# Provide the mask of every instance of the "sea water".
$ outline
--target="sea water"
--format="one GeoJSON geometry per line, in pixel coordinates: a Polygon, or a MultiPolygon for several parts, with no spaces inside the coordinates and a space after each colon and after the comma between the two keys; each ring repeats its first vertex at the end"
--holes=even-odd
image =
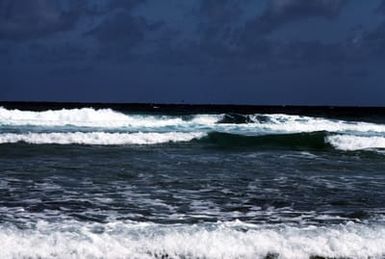
{"type": "Polygon", "coordinates": [[[23,111],[0,108],[0,258],[318,258],[385,258],[385,122],[365,120],[349,120],[281,114],[168,114],[137,113],[91,108],[36,111],[23,111]]]}

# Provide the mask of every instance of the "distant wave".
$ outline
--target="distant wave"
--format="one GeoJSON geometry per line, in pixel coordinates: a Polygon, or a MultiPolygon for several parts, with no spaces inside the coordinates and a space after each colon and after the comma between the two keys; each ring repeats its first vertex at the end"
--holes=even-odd
{"type": "Polygon", "coordinates": [[[352,121],[347,121],[305,116],[280,114],[265,114],[243,115],[235,115],[227,114],[217,123],[230,124],[234,123],[240,125],[244,125],[244,127],[252,127],[271,132],[286,132],[290,133],[309,132],[323,131],[334,132],[376,132],[385,133],[385,125],[373,123],[352,121]]]}
{"type": "Polygon", "coordinates": [[[107,109],[95,109],[91,108],[52,110],[38,112],[30,111],[10,110],[0,107],[0,143],[11,143],[24,142],[32,144],[68,144],[107,145],[154,144],[172,142],[187,142],[191,141],[225,147],[248,147],[294,149],[313,149],[324,150],[332,148],[345,151],[380,149],[385,149],[385,125],[381,124],[365,122],[337,120],[332,119],[306,116],[278,114],[255,114],[251,115],[229,114],[165,115],[127,114],[107,109]]]}
{"type": "Polygon", "coordinates": [[[96,145],[126,145],[135,144],[139,145],[154,144],[173,142],[183,142],[190,141],[195,138],[203,137],[205,133],[198,132],[184,133],[178,132],[156,133],[116,133],[94,132],[85,133],[83,132],[75,132],[71,133],[34,133],[18,134],[10,133],[0,134],[0,144],[23,142],[31,144],[73,144],[96,145]]]}
{"type": "Polygon", "coordinates": [[[30,111],[10,110],[0,107],[0,125],[21,125],[50,126],[68,126],[66,125],[85,127],[103,127],[108,128],[131,127],[161,127],[194,124],[198,124],[211,125],[217,122],[220,116],[216,115],[197,115],[187,121],[181,117],[171,116],[136,115],[129,115],[111,110],[112,109],[104,109],[96,110],[92,108],[52,110],[37,112],[30,111]]]}
{"type": "Polygon", "coordinates": [[[383,258],[385,254],[385,226],[379,223],[363,224],[350,223],[328,227],[316,226],[303,227],[285,226],[278,227],[260,226],[244,223],[240,221],[219,223],[191,225],[163,225],[151,223],[115,222],[104,224],[95,223],[91,224],[75,222],[50,223],[43,221],[37,223],[34,229],[23,229],[1,226],[0,231],[0,239],[2,246],[0,253],[0,258],[47,258],[58,257],[81,258],[211,258],[282,258],[287,259],[330,258],[383,258]]]}
{"type": "Polygon", "coordinates": [[[245,132],[269,134],[274,133],[294,133],[324,131],[333,132],[366,132],[385,133],[385,125],[365,122],[355,122],[295,115],[275,114],[259,114],[251,115],[229,114],[201,114],[189,116],[180,116],[125,114],[108,109],[104,109],[96,110],[92,108],[53,110],[38,112],[29,111],[11,110],[0,107],[0,125],[31,126],[63,126],[86,127],[115,128],[151,128],[172,127],[178,130],[190,131],[203,128],[209,131],[218,131],[230,133],[241,134],[245,132]]]}

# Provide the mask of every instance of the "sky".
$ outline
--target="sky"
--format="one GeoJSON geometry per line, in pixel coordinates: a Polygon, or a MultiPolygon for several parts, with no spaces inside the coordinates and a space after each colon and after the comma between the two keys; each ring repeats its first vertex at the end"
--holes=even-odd
{"type": "Polygon", "coordinates": [[[287,105],[337,105],[360,106],[385,106],[385,0],[149,0],[0,0],[0,101],[42,101],[156,103],[287,105]]]}

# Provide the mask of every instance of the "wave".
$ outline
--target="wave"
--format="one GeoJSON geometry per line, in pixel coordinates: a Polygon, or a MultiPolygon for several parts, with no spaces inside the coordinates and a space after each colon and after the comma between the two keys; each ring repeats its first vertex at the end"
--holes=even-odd
{"type": "Polygon", "coordinates": [[[335,149],[345,151],[374,150],[385,149],[385,137],[373,136],[337,135],[329,135],[329,132],[322,131],[320,132],[286,134],[278,134],[254,136],[241,135],[219,132],[168,132],[160,133],[154,132],[120,133],[98,132],[60,132],[38,133],[6,133],[0,134],[0,144],[9,144],[22,142],[30,144],[54,144],[69,145],[73,144],[82,145],[146,145],[168,143],[188,142],[225,148],[247,148],[270,149],[307,150],[326,150],[335,149]]]}
{"type": "Polygon", "coordinates": [[[73,109],[51,110],[39,112],[30,111],[10,110],[0,107],[0,125],[12,125],[23,126],[27,125],[44,126],[67,126],[67,125],[83,127],[102,127],[109,128],[132,127],[162,127],[195,124],[211,125],[216,123],[219,119],[221,115],[197,115],[188,120],[184,120],[182,117],[168,116],[136,115],[129,115],[111,110],[112,109],[104,109],[96,110],[92,108],[73,109]]]}
{"type": "Polygon", "coordinates": [[[334,135],[332,136],[327,136],[326,138],[326,142],[331,144],[331,145],[337,149],[347,151],[365,150],[376,149],[385,149],[385,137],[375,136],[365,136],[343,135],[334,135]]]}
{"type": "Polygon", "coordinates": [[[198,132],[183,133],[181,132],[153,133],[117,133],[95,132],[83,133],[85,132],[74,132],[72,133],[34,133],[18,134],[10,133],[0,134],[0,144],[24,142],[31,144],[73,144],[96,145],[127,145],[134,144],[138,145],[155,144],[174,142],[187,142],[197,138],[203,137],[206,133],[198,132]]]}
{"type": "Polygon", "coordinates": [[[285,226],[275,227],[249,224],[239,221],[207,224],[189,225],[164,225],[152,223],[140,223],[119,221],[105,224],[97,223],[92,224],[71,221],[58,223],[51,223],[44,221],[39,221],[33,229],[0,226],[0,241],[2,245],[0,252],[1,258],[94,258],[220,258],[281,258],[285,259],[320,258],[383,258],[385,254],[385,227],[382,223],[364,224],[350,223],[328,227],[316,226],[303,227],[285,226]]]}
{"type": "Polygon", "coordinates": [[[375,123],[346,121],[304,116],[279,114],[257,114],[251,115],[229,114],[202,114],[187,116],[180,116],[125,114],[108,109],[102,109],[96,110],[92,108],[52,110],[37,112],[30,111],[10,110],[0,107],[0,125],[29,126],[64,126],[87,127],[112,128],[130,128],[139,131],[149,128],[158,128],[167,127],[167,131],[171,127],[173,131],[191,131],[203,129],[207,131],[218,131],[239,134],[243,133],[254,134],[294,133],[323,131],[341,133],[385,133],[385,125],[375,123]]]}
{"type": "Polygon", "coordinates": [[[237,124],[242,127],[256,128],[262,131],[275,132],[297,133],[302,132],[314,132],[318,131],[339,132],[368,132],[385,133],[385,125],[367,122],[347,121],[323,118],[296,115],[276,114],[258,114],[250,115],[226,114],[217,122],[220,124],[237,124]]]}
{"type": "Polygon", "coordinates": [[[276,134],[270,135],[250,136],[226,133],[216,132],[210,132],[205,136],[198,140],[199,142],[213,144],[218,146],[227,147],[254,147],[270,149],[271,148],[302,149],[316,149],[318,150],[327,149],[331,147],[326,141],[325,143],[325,137],[327,136],[327,132],[293,133],[295,134],[276,134]]]}
{"type": "Polygon", "coordinates": [[[275,115],[266,115],[252,116],[254,122],[258,124],[263,128],[276,131],[297,132],[312,132],[317,131],[340,132],[372,132],[385,133],[385,125],[365,122],[346,121],[340,120],[334,120],[322,118],[316,118],[304,116],[290,115],[282,115],[279,114],[275,115]]]}

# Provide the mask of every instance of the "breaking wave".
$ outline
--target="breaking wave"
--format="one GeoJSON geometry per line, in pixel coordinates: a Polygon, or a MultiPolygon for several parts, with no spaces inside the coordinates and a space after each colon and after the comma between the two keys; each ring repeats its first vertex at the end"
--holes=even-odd
{"type": "Polygon", "coordinates": [[[10,110],[0,107],[0,125],[14,125],[23,126],[27,125],[44,126],[67,126],[67,125],[83,127],[103,127],[108,128],[131,127],[161,127],[194,124],[201,124],[210,125],[216,123],[220,116],[216,115],[196,115],[191,119],[186,121],[182,117],[168,116],[136,115],[129,115],[111,110],[112,109],[104,109],[96,110],[92,108],[73,109],[51,110],[39,112],[30,111],[10,110]]]}
{"type": "Polygon", "coordinates": [[[127,114],[107,109],[95,109],[91,108],[52,110],[38,112],[30,111],[10,110],[0,107],[0,143],[11,143],[24,142],[32,144],[70,144],[105,145],[154,144],[172,142],[186,142],[193,141],[225,147],[249,147],[299,149],[314,149],[323,150],[332,148],[345,151],[380,149],[385,149],[385,125],[375,123],[337,120],[333,119],[304,116],[279,114],[256,114],[252,115],[232,114],[206,114],[173,116],[169,115],[127,114]]]}
{"type": "Polygon", "coordinates": [[[139,145],[152,144],[156,144],[172,142],[183,142],[190,141],[195,138],[203,137],[205,134],[200,132],[188,133],[177,132],[157,133],[117,133],[95,132],[86,133],[82,132],[75,132],[73,133],[36,133],[16,134],[12,133],[0,134],[0,144],[23,142],[31,144],[73,144],[96,145],[124,145],[135,144],[139,145]]]}
{"type": "Polygon", "coordinates": [[[276,114],[270,115],[248,115],[248,120],[252,122],[247,123],[259,128],[262,130],[266,130],[276,132],[288,132],[292,133],[299,132],[313,132],[317,131],[340,132],[368,132],[385,133],[385,125],[373,123],[352,121],[337,120],[331,119],[294,115],[276,114]]]}
{"type": "Polygon", "coordinates": [[[92,108],[52,110],[38,112],[30,111],[10,110],[0,107],[0,125],[7,125],[26,126],[30,125],[39,126],[65,126],[115,128],[140,128],[175,127],[179,129],[192,129],[205,127],[211,130],[221,131],[235,133],[244,131],[258,133],[294,133],[319,131],[338,132],[368,132],[385,133],[385,125],[373,123],[346,121],[295,115],[276,114],[264,115],[259,114],[253,115],[225,114],[201,114],[190,116],[179,116],[126,114],[108,109],[102,109],[96,110],[92,108]]]}
{"type": "Polygon", "coordinates": [[[193,225],[163,225],[152,223],[116,222],[106,224],[73,222],[49,223],[44,221],[37,223],[35,227],[30,229],[19,229],[15,227],[0,226],[0,239],[2,246],[0,253],[1,258],[135,258],[282,258],[286,259],[293,258],[299,259],[304,258],[383,258],[385,254],[385,226],[380,224],[362,224],[350,222],[342,225],[328,226],[311,226],[305,227],[285,226],[273,227],[249,224],[240,221],[193,225]]]}
{"type": "Polygon", "coordinates": [[[375,136],[364,136],[344,135],[335,135],[331,136],[328,136],[325,140],[337,149],[347,151],[365,150],[376,149],[385,149],[385,137],[375,136]]]}
{"type": "Polygon", "coordinates": [[[0,134],[0,144],[15,143],[23,142],[30,144],[57,144],[68,145],[72,144],[85,145],[144,145],[168,143],[187,142],[213,145],[218,147],[231,148],[248,148],[258,147],[258,149],[322,150],[329,150],[333,148],[338,150],[347,151],[370,150],[385,149],[385,137],[371,136],[339,135],[330,135],[326,131],[317,132],[286,134],[278,134],[254,136],[250,136],[218,132],[169,132],[159,133],[155,132],[119,133],[97,132],[74,132],[24,133],[20,134],[14,133],[6,133],[0,134]]]}

